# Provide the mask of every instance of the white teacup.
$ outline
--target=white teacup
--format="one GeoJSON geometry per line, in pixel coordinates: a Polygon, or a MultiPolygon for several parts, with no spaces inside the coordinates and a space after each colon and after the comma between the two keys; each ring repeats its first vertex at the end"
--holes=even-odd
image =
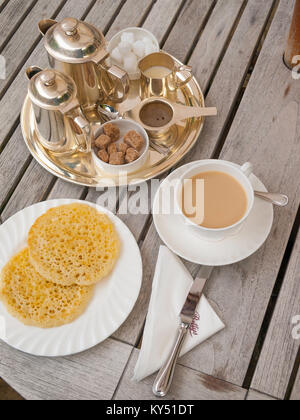
{"type": "Polygon", "coordinates": [[[175,201],[177,210],[189,228],[191,229],[203,239],[214,241],[222,240],[239,232],[239,231],[251,212],[254,204],[254,191],[249,178],[253,171],[253,167],[251,163],[246,163],[241,167],[238,166],[230,162],[219,160],[204,160],[197,163],[190,169],[184,173],[178,182],[175,193],[175,201]],[[231,176],[242,185],[246,193],[248,204],[246,212],[242,219],[233,225],[225,228],[211,229],[213,228],[206,228],[198,225],[185,215],[182,209],[182,196],[184,181],[204,172],[208,172],[211,171],[216,171],[225,173],[231,176]]]}

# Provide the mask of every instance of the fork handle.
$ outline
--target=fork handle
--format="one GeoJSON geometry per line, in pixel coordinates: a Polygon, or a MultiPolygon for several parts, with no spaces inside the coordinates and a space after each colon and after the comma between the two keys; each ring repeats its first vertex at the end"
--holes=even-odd
{"type": "Polygon", "coordinates": [[[182,323],[173,349],[168,359],[159,372],[153,386],[153,393],[158,397],[162,397],[166,396],[170,388],[173,378],[177,362],[188,330],[190,325],[182,323]]]}

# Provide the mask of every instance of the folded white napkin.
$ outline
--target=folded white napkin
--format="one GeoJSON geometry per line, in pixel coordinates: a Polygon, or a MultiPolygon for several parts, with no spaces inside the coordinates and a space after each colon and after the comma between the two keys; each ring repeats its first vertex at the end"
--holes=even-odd
{"type": "MultiPolygon", "coordinates": [[[[159,370],[166,361],[175,342],[178,332],[180,324],[180,313],[192,285],[193,279],[179,258],[172,253],[167,247],[163,246],[160,249],[153,283],[151,299],[143,337],[143,342],[135,370],[133,380],[140,381],[159,370]]],[[[192,331],[189,332],[182,349],[181,355],[185,354],[201,343],[220,331],[226,327],[216,314],[204,296],[203,296],[197,308],[197,315],[194,321],[192,331]]]]}

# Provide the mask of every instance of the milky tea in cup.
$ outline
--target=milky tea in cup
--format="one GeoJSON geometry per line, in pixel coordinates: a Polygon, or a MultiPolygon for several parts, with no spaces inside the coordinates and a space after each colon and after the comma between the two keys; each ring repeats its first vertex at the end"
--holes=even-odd
{"type": "Polygon", "coordinates": [[[182,208],[184,215],[203,227],[211,229],[219,229],[228,227],[234,225],[240,221],[246,213],[248,205],[248,201],[246,192],[242,185],[232,176],[224,172],[216,171],[208,171],[194,175],[189,181],[184,183],[182,197],[182,208]],[[204,205],[204,213],[198,213],[199,219],[195,221],[196,211],[190,213],[190,209],[195,210],[195,206],[204,205]],[[204,187],[204,196],[200,197],[199,193],[202,186],[204,187]],[[197,203],[198,199],[197,194],[200,201],[204,199],[204,203],[197,203]],[[200,184],[198,181],[202,181],[200,184]]]}

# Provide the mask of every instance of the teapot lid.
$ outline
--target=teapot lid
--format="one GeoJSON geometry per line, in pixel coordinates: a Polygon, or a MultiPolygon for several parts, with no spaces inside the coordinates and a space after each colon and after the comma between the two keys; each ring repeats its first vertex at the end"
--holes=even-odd
{"type": "Polygon", "coordinates": [[[45,36],[45,46],[49,54],[56,59],[63,62],[72,63],[84,63],[92,60],[98,55],[99,51],[104,51],[106,44],[104,35],[93,26],[87,23],[78,20],[74,18],[65,18],[63,21],[52,26],[47,32],[45,36]]]}
{"type": "Polygon", "coordinates": [[[72,109],[76,105],[74,101],[76,101],[77,89],[75,84],[71,78],[57,71],[46,69],[35,74],[30,81],[28,90],[30,99],[37,105],[43,109],[54,110],[72,109]]]}

